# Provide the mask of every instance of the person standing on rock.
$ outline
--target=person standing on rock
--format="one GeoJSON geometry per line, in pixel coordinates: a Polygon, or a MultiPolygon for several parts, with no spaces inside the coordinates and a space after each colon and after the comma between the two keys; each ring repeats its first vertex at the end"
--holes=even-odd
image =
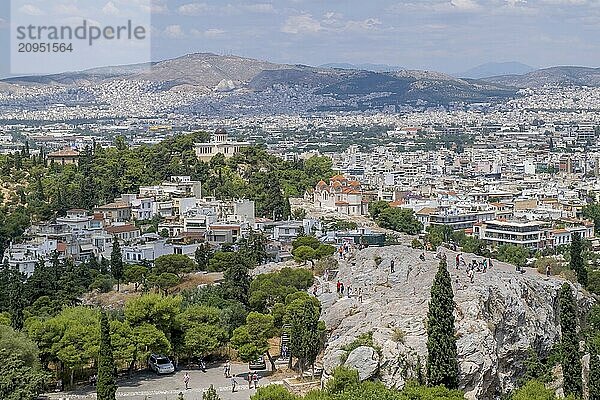
{"type": "Polygon", "coordinates": [[[456,267],[457,271],[459,269],[460,261],[460,253],[458,253],[455,258],[456,267]]]}
{"type": "Polygon", "coordinates": [[[337,292],[339,295],[340,291],[341,283],[339,279],[338,278],[336,286],[337,288],[337,292]]]}
{"type": "Polygon", "coordinates": [[[359,288],[358,291],[358,297],[359,303],[362,303],[363,301],[362,288],[359,288]]]}
{"type": "Polygon", "coordinates": [[[351,287],[348,283],[347,293],[347,297],[350,298],[351,296],[351,287]]]}
{"type": "Polygon", "coordinates": [[[343,296],[344,292],[344,285],[341,281],[340,284],[340,289],[339,294],[343,296]]]}
{"type": "Polygon", "coordinates": [[[549,277],[550,277],[551,273],[551,269],[550,265],[547,265],[546,270],[546,276],[549,277]]]}
{"type": "Polygon", "coordinates": [[[393,260],[391,260],[390,265],[390,269],[391,273],[394,273],[395,271],[395,261],[393,260]]]}
{"type": "Polygon", "coordinates": [[[423,251],[420,256],[420,260],[423,261],[425,261],[425,254],[423,251]]]}

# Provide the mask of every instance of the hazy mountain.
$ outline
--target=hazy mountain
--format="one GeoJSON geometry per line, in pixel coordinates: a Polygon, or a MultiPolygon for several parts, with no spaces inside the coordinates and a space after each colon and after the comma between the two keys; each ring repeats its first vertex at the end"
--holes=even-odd
{"type": "Polygon", "coordinates": [[[203,53],[188,55],[174,59],[148,64],[118,67],[98,68],[86,71],[41,76],[4,79],[3,84],[25,84],[58,85],[75,88],[119,80],[148,81],[154,85],[147,90],[157,91],[184,90],[198,93],[198,101],[188,108],[189,112],[205,109],[206,96],[212,92],[231,93],[231,100],[211,100],[222,102],[234,102],[259,105],[263,102],[283,108],[287,107],[293,92],[294,110],[326,109],[331,108],[343,110],[377,109],[391,105],[445,105],[451,102],[487,102],[514,96],[517,90],[498,84],[474,80],[455,78],[441,73],[426,71],[414,71],[378,72],[367,70],[328,68],[279,64],[240,57],[203,53]]]}
{"type": "Polygon", "coordinates": [[[490,62],[475,67],[463,72],[453,74],[453,76],[476,79],[478,79],[495,76],[506,75],[521,75],[536,70],[533,67],[519,62],[490,62]]]}
{"type": "Polygon", "coordinates": [[[548,84],[553,85],[566,85],[589,86],[600,86],[600,68],[583,67],[573,66],[560,66],[537,70],[523,75],[510,75],[489,77],[484,79],[485,81],[498,84],[523,88],[528,87],[536,87],[548,84]]]}
{"type": "Polygon", "coordinates": [[[361,64],[339,63],[329,63],[318,66],[321,68],[345,69],[348,70],[361,70],[377,72],[387,72],[398,71],[404,69],[403,67],[395,66],[384,64],[377,64],[365,63],[361,64]]]}

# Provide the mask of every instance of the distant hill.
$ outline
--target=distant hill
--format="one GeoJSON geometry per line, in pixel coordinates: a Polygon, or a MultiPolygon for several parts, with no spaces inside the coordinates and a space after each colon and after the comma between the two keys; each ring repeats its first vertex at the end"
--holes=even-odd
{"type": "Polygon", "coordinates": [[[460,73],[452,74],[454,76],[466,78],[478,79],[495,76],[506,75],[520,75],[536,70],[533,67],[519,62],[491,62],[489,63],[485,63],[460,73]]]}
{"type": "Polygon", "coordinates": [[[5,85],[54,85],[77,88],[91,85],[108,84],[116,80],[127,80],[139,82],[149,82],[148,91],[161,91],[182,90],[188,93],[197,93],[199,99],[186,107],[187,112],[203,112],[208,109],[217,112],[224,107],[235,108],[235,104],[245,104],[254,110],[262,104],[264,112],[326,110],[360,110],[381,109],[387,106],[401,106],[408,105],[429,106],[446,105],[452,102],[492,102],[515,96],[517,89],[498,84],[469,79],[461,79],[432,71],[409,71],[381,72],[364,69],[329,68],[298,65],[279,64],[235,56],[224,56],[207,53],[199,53],[154,63],[119,67],[96,68],[91,70],[43,76],[12,78],[0,82],[5,85]],[[222,93],[211,98],[211,93],[222,93]],[[233,97],[222,96],[229,92],[233,97]]]}
{"type": "Polygon", "coordinates": [[[522,75],[506,75],[483,78],[486,82],[522,88],[529,87],[537,87],[549,84],[552,85],[566,85],[589,86],[600,86],[600,68],[596,68],[572,66],[560,66],[536,70],[522,75]]]}
{"type": "Polygon", "coordinates": [[[403,67],[395,66],[384,64],[377,64],[365,63],[361,64],[339,63],[330,63],[326,64],[323,64],[318,67],[323,68],[343,69],[350,70],[361,70],[377,72],[389,72],[398,71],[404,69],[403,67]]]}

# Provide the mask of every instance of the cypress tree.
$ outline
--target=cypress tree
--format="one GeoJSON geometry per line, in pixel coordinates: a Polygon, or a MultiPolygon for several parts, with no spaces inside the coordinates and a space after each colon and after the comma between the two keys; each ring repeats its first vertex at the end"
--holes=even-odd
{"type": "Polygon", "coordinates": [[[571,287],[567,282],[561,288],[559,296],[561,335],[561,361],[564,379],[564,392],[566,396],[572,395],[578,398],[582,396],[582,377],[581,373],[582,369],[581,360],[579,349],[579,339],[577,331],[577,307],[571,287]]]}
{"type": "Polygon", "coordinates": [[[590,363],[589,386],[589,400],[600,400],[600,359],[599,344],[597,343],[600,339],[599,337],[594,344],[593,342],[590,347],[590,363]]]}
{"type": "Polygon", "coordinates": [[[431,300],[429,304],[427,331],[428,335],[427,346],[428,351],[427,366],[427,381],[430,386],[444,385],[447,389],[456,389],[458,385],[458,372],[457,349],[454,322],[454,297],[450,275],[448,271],[446,262],[441,260],[431,290],[431,300]]]}
{"type": "Polygon", "coordinates": [[[123,278],[123,266],[122,255],[119,243],[116,235],[113,239],[113,245],[111,255],[110,264],[111,268],[111,272],[114,278],[117,279],[117,291],[119,291],[120,280],[123,278]]]}
{"type": "Polygon", "coordinates": [[[586,287],[588,283],[588,277],[587,270],[584,263],[583,256],[583,242],[581,237],[579,233],[575,232],[572,236],[572,240],[570,248],[570,268],[576,273],[578,282],[583,286],[586,287]]]}
{"type": "Polygon", "coordinates": [[[116,400],[116,373],[113,356],[108,317],[105,312],[101,312],[100,321],[100,344],[98,358],[98,376],[96,389],[97,391],[97,400],[116,400]]]}

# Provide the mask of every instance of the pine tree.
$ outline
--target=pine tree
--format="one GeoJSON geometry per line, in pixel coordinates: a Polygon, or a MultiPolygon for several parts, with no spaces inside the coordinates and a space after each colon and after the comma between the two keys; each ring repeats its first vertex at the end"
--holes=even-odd
{"type": "Polygon", "coordinates": [[[116,400],[116,371],[113,356],[113,351],[111,341],[108,317],[105,312],[102,312],[100,319],[100,344],[98,358],[98,374],[96,390],[97,390],[97,400],[116,400]]]}
{"type": "Polygon", "coordinates": [[[207,391],[203,393],[202,398],[202,400],[220,400],[220,398],[217,393],[212,384],[207,391]]]}
{"type": "Polygon", "coordinates": [[[559,296],[561,334],[561,361],[564,379],[564,392],[566,396],[572,395],[578,398],[582,396],[582,377],[581,373],[582,369],[581,360],[579,349],[579,339],[577,331],[577,308],[571,287],[567,282],[561,288],[559,296]]]}
{"type": "Polygon", "coordinates": [[[457,349],[454,322],[454,298],[451,281],[446,262],[442,260],[440,264],[431,289],[431,300],[429,304],[427,331],[428,335],[427,346],[428,351],[427,366],[427,381],[430,386],[444,385],[447,389],[456,389],[458,385],[458,372],[457,349]]]}
{"type": "Polygon", "coordinates": [[[588,283],[588,277],[587,270],[584,263],[583,256],[583,242],[581,237],[579,233],[575,232],[572,236],[572,240],[570,248],[570,268],[576,273],[578,282],[585,287],[588,283]]]}
{"type": "Polygon", "coordinates": [[[590,362],[589,385],[589,400],[600,400],[600,351],[598,343],[592,343],[590,347],[590,362]]]}
{"type": "Polygon", "coordinates": [[[117,291],[119,291],[120,280],[123,278],[123,266],[122,255],[119,243],[117,237],[113,237],[113,245],[111,255],[110,264],[111,268],[111,272],[114,278],[117,279],[117,291]]]}

